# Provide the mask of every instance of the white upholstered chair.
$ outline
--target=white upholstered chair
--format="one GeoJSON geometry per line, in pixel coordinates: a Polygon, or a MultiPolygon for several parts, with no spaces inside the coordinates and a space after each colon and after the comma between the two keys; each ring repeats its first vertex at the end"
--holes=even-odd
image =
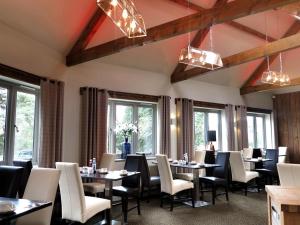
{"type": "MultiPolygon", "coordinates": [[[[244,159],[251,158],[252,158],[253,153],[253,149],[251,148],[245,148],[241,151],[244,159]]],[[[253,170],[254,168],[254,164],[250,162],[244,162],[245,169],[248,171],[253,170]]]]}
{"type": "Polygon", "coordinates": [[[280,185],[283,186],[295,186],[300,187],[300,164],[281,163],[278,163],[277,165],[280,182],[280,185]]]}
{"type": "Polygon", "coordinates": [[[250,171],[246,171],[241,153],[242,152],[236,151],[230,151],[230,161],[232,177],[232,181],[234,182],[238,182],[244,184],[245,191],[245,195],[247,195],[247,193],[248,183],[259,176],[259,174],[258,172],[250,171]]]}
{"type": "Polygon", "coordinates": [[[50,225],[53,207],[58,185],[60,175],[60,171],[56,169],[44,168],[33,168],[31,171],[25,190],[23,197],[25,199],[40,201],[51,201],[52,205],[36,212],[26,215],[21,218],[17,220],[17,225],[50,225]]]}
{"type": "MultiPolygon", "coordinates": [[[[194,161],[198,162],[196,163],[204,164],[205,160],[206,151],[204,150],[195,150],[195,154],[194,161]]],[[[191,181],[193,181],[193,173],[176,173],[175,176],[175,178],[180,179],[191,181]]],[[[199,169],[199,177],[204,177],[206,175],[206,171],[205,169],[201,169],[200,171],[199,169]]]]}
{"type": "Polygon", "coordinates": [[[59,182],[60,191],[62,208],[62,219],[74,221],[84,223],[91,218],[100,212],[106,211],[106,219],[109,224],[110,222],[110,206],[111,208],[110,200],[99,198],[94,197],[84,196],[84,192],[79,169],[78,164],[76,163],[57,162],[55,167],[61,171],[61,176],[59,182]]]}
{"type": "Polygon", "coordinates": [[[283,146],[279,146],[281,147],[278,147],[279,153],[278,159],[278,163],[286,163],[287,161],[287,147],[283,146]]]}
{"type": "MultiPolygon", "coordinates": [[[[157,160],[158,164],[158,168],[160,176],[161,184],[161,208],[163,205],[163,195],[166,194],[170,197],[171,201],[171,206],[170,211],[172,211],[173,210],[174,196],[178,193],[185,190],[191,190],[191,195],[192,193],[192,189],[194,188],[194,184],[191,182],[186,180],[176,179],[174,181],[172,174],[168,160],[167,156],[165,155],[156,155],[157,160]]],[[[193,208],[194,206],[194,201],[192,198],[193,208]]]]}
{"type": "MultiPolygon", "coordinates": [[[[94,194],[92,195],[96,196],[100,193],[104,193],[101,195],[104,195],[105,189],[105,183],[100,181],[96,182],[85,183],[83,184],[84,190],[87,193],[94,194]]],[[[107,168],[108,171],[111,171],[113,168],[115,158],[115,154],[104,153],[101,159],[100,166],[100,168],[107,168]]]]}

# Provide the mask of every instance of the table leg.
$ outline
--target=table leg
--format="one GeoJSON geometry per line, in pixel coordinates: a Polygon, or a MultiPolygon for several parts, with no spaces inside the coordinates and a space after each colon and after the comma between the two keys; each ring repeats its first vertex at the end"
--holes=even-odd
{"type": "Polygon", "coordinates": [[[108,181],[106,182],[108,186],[108,194],[107,198],[111,201],[111,207],[112,209],[113,197],[112,193],[113,185],[113,181],[109,180],[111,181],[108,181]]]}

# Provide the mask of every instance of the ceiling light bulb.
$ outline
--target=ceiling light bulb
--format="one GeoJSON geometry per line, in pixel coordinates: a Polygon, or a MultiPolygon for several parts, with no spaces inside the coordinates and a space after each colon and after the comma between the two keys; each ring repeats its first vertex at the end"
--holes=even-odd
{"type": "Polygon", "coordinates": [[[118,2],[118,0],[111,0],[111,3],[110,4],[115,7],[117,6],[118,2]]]}
{"type": "Polygon", "coordinates": [[[129,18],[128,17],[128,13],[126,9],[125,8],[122,12],[122,17],[125,19],[129,18]]]}
{"type": "Polygon", "coordinates": [[[108,16],[110,17],[112,13],[112,11],[110,10],[108,10],[107,13],[108,16]]]}
{"type": "Polygon", "coordinates": [[[130,26],[130,27],[133,31],[136,27],[136,25],[135,21],[131,21],[130,26]]]}
{"type": "Polygon", "coordinates": [[[119,20],[117,23],[118,28],[119,27],[121,26],[121,22],[119,20]]]}

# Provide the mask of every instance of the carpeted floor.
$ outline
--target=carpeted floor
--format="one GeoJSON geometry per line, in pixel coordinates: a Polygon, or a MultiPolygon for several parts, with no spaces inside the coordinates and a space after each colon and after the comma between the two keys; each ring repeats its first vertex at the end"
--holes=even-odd
{"type": "MultiPolygon", "coordinates": [[[[267,212],[266,193],[249,193],[247,197],[238,192],[236,193],[230,193],[230,202],[225,201],[225,196],[219,196],[216,201],[216,205],[199,208],[192,208],[188,206],[179,204],[174,208],[173,212],[169,212],[169,205],[165,203],[164,208],[159,208],[159,199],[151,199],[150,203],[142,202],[141,209],[141,216],[137,215],[137,210],[135,209],[128,214],[128,224],[131,225],[202,225],[267,225],[267,212]]],[[[120,215],[120,207],[113,208],[113,218],[121,221],[121,218],[116,215],[120,215]]],[[[210,195],[206,194],[205,199],[210,202],[210,195]]]]}

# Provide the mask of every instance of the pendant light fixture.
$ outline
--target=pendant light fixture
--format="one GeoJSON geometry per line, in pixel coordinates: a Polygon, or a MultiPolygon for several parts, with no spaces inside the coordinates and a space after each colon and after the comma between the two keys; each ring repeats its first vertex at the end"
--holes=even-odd
{"type": "MultiPolygon", "coordinates": [[[[209,34],[210,47],[210,51],[204,50],[190,46],[190,31],[188,34],[188,44],[187,48],[182,49],[179,58],[179,63],[183,63],[191,66],[198,67],[207,68],[205,69],[212,70],[217,69],[223,67],[223,63],[221,58],[219,54],[214,52],[213,50],[212,31],[212,27],[210,27],[209,34]]],[[[189,6],[190,0],[188,0],[188,8],[189,10],[189,6]]]]}
{"type": "Polygon", "coordinates": [[[133,38],[146,36],[147,34],[144,21],[142,16],[138,12],[134,4],[131,0],[97,0],[97,4],[106,14],[121,31],[129,38],[133,38]]]}

